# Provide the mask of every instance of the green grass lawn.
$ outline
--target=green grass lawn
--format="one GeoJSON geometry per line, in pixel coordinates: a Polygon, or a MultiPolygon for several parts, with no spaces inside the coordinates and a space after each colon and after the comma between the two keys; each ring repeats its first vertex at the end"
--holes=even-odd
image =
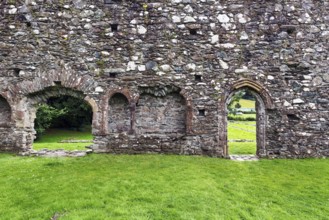
{"type": "MultiPolygon", "coordinates": [[[[240,99],[239,102],[242,108],[255,108],[255,101],[244,99],[240,99]]],[[[233,106],[235,106],[236,102],[234,102],[233,106]]]]}
{"type": "Polygon", "coordinates": [[[28,219],[40,220],[49,219],[56,214],[60,220],[107,219],[171,219],[175,220],[182,219],[287,219],[328,219],[329,207],[329,159],[279,160],[262,160],[254,162],[238,162],[224,159],[190,156],[146,155],[91,155],[80,158],[50,158],[20,157],[4,154],[0,154],[0,218],[5,220],[28,219]]]}
{"type": "Polygon", "coordinates": [[[73,150],[86,150],[85,146],[88,146],[92,144],[92,135],[90,131],[86,132],[74,131],[70,130],[58,129],[49,129],[42,137],[34,142],[33,147],[34,150],[40,150],[46,148],[50,150],[58,149],[73,150]],[[76,140],[90,140],[90,142],[88,143],[58,143],[63,140],[69,140],[67,139],[76,140]]]}
{"type": "MultiPolygon", "coordinates": [[[[239,139],[252,140],[255,142],[229,142],[228,145],[229,155],[234,154],[256,154],[256,122],[254,121],[229,121],[228,124],[228,140],[235,140],[239,139]]],[[[242,108],[255,108],[255,101],[243,99],[242,99],[238,102],[240,103],[242,108]]],[[[240,115],[231,115],[231,116],[239,118],[243,118],[252,117],[256,119],[256,114],[244,114],[240,115]]]]}
{"type": "Polygon", "coordinates": [[[255,108],[255,101],[243,99],[242,99],[238,102],[240,103],[242,108],[255,108]]]}
{"type": "Polygon", "coordinates": [[[228,140],[240,140],[242,139],[255,141],[253,142],[229,142],[228,145],[229,154],[256,154],[256,123],[255,121],[251,122],[237,121],[229,121],[228,124],[228,140]]]}
{"type": "Polygon", "coordinates": [[[250,154],[255,155],[256,153],[256,142],[230,142],[228,143],[229,149],[229,155],[248,155],[250,154]]]}

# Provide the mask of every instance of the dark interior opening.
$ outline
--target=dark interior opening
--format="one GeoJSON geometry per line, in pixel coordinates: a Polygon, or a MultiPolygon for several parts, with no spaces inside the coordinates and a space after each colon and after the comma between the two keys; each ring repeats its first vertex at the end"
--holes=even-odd
{"type": "Polygon", "coordinates": [[[200,75],[195,75],[195,81],[200,82],[202,82],[202,76],[200,75]]]}
{"type": "Polygon", "coordinates": [[[198,115],[201,116],[205,116],[205,109],[199,109],[198,111],[198,115]]]}
{"type": "Polygon", "coordinates": [[[110,25],[111,27],[112,32],[114,32],[118,31],[118,24],[112,24],[110,25]]]}
{"type": "Polygon", "coordinates": [[[54,83],[55,85],[60,86],[61,85],[61,81],[54,81],[54,83]]]}
{"type": "Polygon", "coordinates": [[[15,76],[19,76],[19,74],[21,70],[20,68],[14,68],[13,71],[15,76]]]}
{"type": "Polygon", "coordinates": [[[191,35],[197,35],[197,29],[191,29],[189,30],[190,34],[191,35]]]}
{"type": "Polygon", "coordinates": [[[111,78],[116,78],[117,77],[117,73],[110,73],[109,76],[111,78]]]}
{"type": "Polygon", "coordinates": [[[297,121],[301,119],[296,115],[294,114],[287,114],[288,119],[290,120],[297,121]]]}

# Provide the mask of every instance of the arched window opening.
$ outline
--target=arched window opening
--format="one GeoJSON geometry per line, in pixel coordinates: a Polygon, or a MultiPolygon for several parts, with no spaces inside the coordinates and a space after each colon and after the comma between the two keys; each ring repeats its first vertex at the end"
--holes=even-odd
{"type": "Polygon", "coordinates": [[[36,138],[33,145],[33,149],[38,150],[46,148],[51,150],[55,149],[76,150],[85,150],[87,146],[92,145],[92,138],[91,129],[93,112],[91,106],[83,100],[83,99],[67,95],[61,95],[59,96],[52,96],[37,105],[36,117],[34,123],[34,128],[36,132],[36,138]]]}
{"type": "Polygon", "coordinates": [[[116,133],[129,132],[131,129],[131,112],[129,106],[129,102],[127,98],[122,94],[120,93],[116,93],[111,97],[109,101],[108,118],[108,129],[110,133],[116,133]]]}

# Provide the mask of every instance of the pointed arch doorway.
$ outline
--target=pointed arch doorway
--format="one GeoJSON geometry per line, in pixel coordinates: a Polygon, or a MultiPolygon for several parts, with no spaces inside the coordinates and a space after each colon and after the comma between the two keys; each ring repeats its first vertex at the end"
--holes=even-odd
{"type": "Polygon", "coordinates": [[[220,128],[220,135],[222,142],[223,149],[223,153],[225,157],[230,157],[230,145],[228,139],[228,116],[229,112],[228,107],[234,96],[238,93],[242,91],[249,91],[255,99],[255,110],[256,114],[255,121],[255,133],[256,131],[254,155],[261,157],[266,156],[266,138],[267,116],[267,109],[272,108],[272,102],[270,97],[267,91],[259,84],[250,80],[244,79],[233,84],[231,88],[229,89],[227,94],[222,101],[221,105],[222,113],[222,128],[220,128]]]}

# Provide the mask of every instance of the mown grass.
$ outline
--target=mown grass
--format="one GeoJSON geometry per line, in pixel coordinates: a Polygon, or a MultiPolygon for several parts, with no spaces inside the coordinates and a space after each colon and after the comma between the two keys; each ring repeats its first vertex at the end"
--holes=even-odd
{"type": "Polygon", "coordinates": [[[244,99],[242,99],[238,102],[241,104],[242,108],[255,108],[255,101],[244,99]]]}
{"type": "Polygon", "coordinates": [[[324,159],[292,160],[263,160],[255,162],[237,162],[223,159],[191,156],[139,155],[92,155],[81,158],[24,158],[1,154],[0,159],[0,207],[1,219],[8,219],[12,220],[21,219],[49,219],[56,214],[60,220],[91,219],[186,219],[327,219],[329,211],[329,160],[324,159]]]}
{"type": "MultiPolygon", "coordinates": [[[[239,102],[242,108],[255,108],[255,101],[244,99],[240,99],[239,102]]],[[[233,106],[235,106],[236,102],[234,102],[233,106]]]]}
{"type": "Polygon", "coordinates": [[[256,122],[233,121],[232,121],[228,121],[228,140],[242,140],[240,139],[254,141],[252,142],[228,142],[228,146],[229,154],[256,154],[256,122]]]}
{"type": "Polygon", "coordinates": [[[255,155],[256,153],[256,142],[230,142],[228,143],[229,149],[229,155],[251,155],[249,154],[255,155]]]}
{"type": "Polygon", "coordinates": [[[85,132],[76,131],[61,129],[50,129],[46,131],[46,132],[41,138],[35,141],[33,145],[33,149],[38,150],[40,150],[46,148],[50,150],[58,149],[73,150],[86,150],[85,146],[88,146],[92,144],[92,135],[90,131],[85,132]],[[63,140],[90,140],[90,142],[88,143],[58,143],[63,140]]]}
{"type": "MultiPolygon", "coordinates": [[[[240,121],[234,120],[236,121],[229,121],[228,124],[228,140],[242,140],[240,139],[252,141],[254,142],[228,142],[228,147],[229,155],[234,154],[256,154],[256,121],[240,121]]],[[[243,99],[240,99],[239,103],[240,103],[242,108],[255,108],[255,101],[243,99]]],[[[238,115],[232,116],[238,118],[243,118],[252,117],[256,119],[256,114],[241,114],[243,115],[238,115]]]]}
{"type": "MultiPolygon", "coordinates": [[[[59,129],[49,129],[40,139],[34,142],[33,147],[34,150],[40,150],[46,148],[50,150],[60,149],[71,150],[86,150],[86,146],[92,145],[92,136],[91,132],[82,132],[69,130],[59,129]],[[69,139],[72,140],[90,140],[90,143],[59,143],[60,141],[69,139]]],[[[256,129],[255,122],[250,122],[230,121],[228,125],[228,139],[231,140],[243,139],[248,140],[256,140],[256,129]]],[[[229,142],[229,154],[255,154],[256,150],[256,142],[229,142]]]]}

